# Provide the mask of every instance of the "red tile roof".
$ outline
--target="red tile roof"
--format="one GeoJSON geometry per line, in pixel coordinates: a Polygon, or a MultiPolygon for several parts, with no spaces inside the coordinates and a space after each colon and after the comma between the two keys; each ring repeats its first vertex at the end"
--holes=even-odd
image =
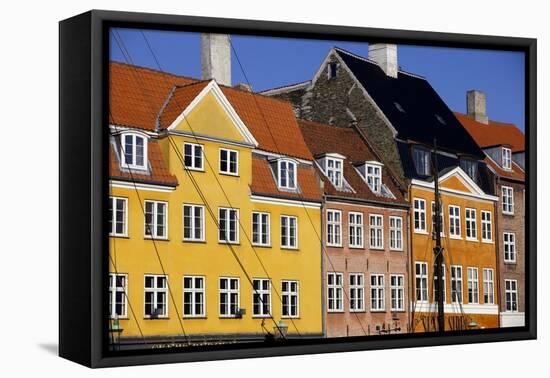
{"type": "Polygon", "coordinates": [[[149,141],[147,151],[148,149],[149,174],[137,173],[140,171],[134,170],[130,172],[120,170],[120,165],[119,156],[115,151],[112,144],[110,144],[110,175],[111,179],[117,179],[125,181],[132,181],[158,185],[177,186],[178,184],[177,178],[169,172],[167,165],[163,157],[159,144],[155,141],[149,141]]]}
{"type": "Polygon", "coordinates": [[[325,175],[319,169],[319,176],[324,180],[324,190],[326,194],[331,195],[380,202],[406,204],[406,200],[394,181],[393,181],[387,168],[384,166],[382,170],[382,182],[391,192],[396,198],[391,198],[374,194],[353,165],[367,161],[380,161],[366,143],[358,131],[354,128],[344,128],[307,121],[299,120],[299,124],[307,144],[314,156],[319,156],[328,153],[337,153],[346,157],[344,164],[344,177],[355,192],[346,192],[336,189],[325,175]]]}
{"type": "Polygon", "coordinates": [[[114,62],[110,62],[110,122],[117,125],[133,127],[148,130],[155,130],[158,114],[173,87],[177,85],[186,85],[197,81],[193,79],[164,73],[150,69],[114,62]]]}
{"type": "MultiPolygon", "coordinates": [[[[149,130],[155,130],[160,112],[160,126],[165,129],[185,108],[206,84],[202,81],[163,73],[145,68],[118,63],[110,63],[110,122],[118,125],[134,127],[149,130]],[[176,87],[172,96],[163,110],[163,108],[174,87],[176,87]]],[[[228,87],[220,86],[223,92],[239,116],[258,142],[260,149],[271,152],[311,160],[312,156],[305,143],[299,129],[291,104],[285,101],[228,87]]]]}
{"type": "Polygon", "coordinates": [[[464,127],[474,139],[479,146],[483,148],[501,145],[509,145],[513,152],[518,152],[525,151],[525,138],[523,132],[514,125],[513,124],[498,122],[490,120],[488,124],[481,123],[467,115],[455,112],[454,114],[464,127]]]}
{"type": "Polygon", "coordinates": [[[500,166],[491,159],[487,157],[485,161],[490,168],[496,172],[496,174],[502,177],[521,181],[525,181],[525,173],[516,163],[512,161],[512,171],[502,169],[500,166]]]}
{"type": "Polygon", "coordinates": [[[318,202],[322,200],[322,193],[319,186],[319,182],[313,167],[299,166],[297,172],[297,177],[300,190],[300,193],[297,193],[279,190],[268,162],[265,158],[254,156],[252,160],[252,179],[251,190],[252,194],[261,195],[272,196],[307,201],[314,201],[318,202]]]}

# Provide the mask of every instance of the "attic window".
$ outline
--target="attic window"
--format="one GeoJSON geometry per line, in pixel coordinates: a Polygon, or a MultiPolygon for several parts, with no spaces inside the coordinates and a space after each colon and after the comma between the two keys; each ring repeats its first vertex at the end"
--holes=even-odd
{"type": "Polygon", "coordinates": [[[332,79],[336,77],[337,75],[338,64],[335,62],[330,62],[327,68],[328,70],[327,75],[328,73],[328,79],[332,79]]]}
{"type": "Polygon", "coordinates": [[[398,111],[403,112],[401,113],[405,113],[405,111],[401,104],[397,102],[394,102],[394,104],[398,111]]]}
{"type": "Polygon", "coordinates": [[[366,180],[368,185],[373,192],[378,194],[381,190],[381,166],[377,164],[367,163],[365,165],[366,180]]]}
{"type": "Polygon", "coordinates": [[[326,174],[329,179],[336,188],[341,188],[343,185],[343,168],[342,159],[333,158],[328,156],[326,159],[326,174]]]}
{"type": "Polygon", "coordinates": [[[503,147],[502,150],[502,167],[505,169],[511,170],[512,166],[511,150],[512,149],[503,147]]]}
{"type": "Polygon", "coordinates": [[[297,186],[297,177],[296,163],[292,161],[288,160],[279,160],[277,164],[278,164],[278,184],[279,188],[286,189],[290,189],[294,190],[297,186]]]}
{"type": "Polygon", "coordinates": [[[414,146],[413,149],[413,157],[415,168],[418,174],[425,176],[429,176],[431,171],[430,169],[431,165],[430,151],[426,149],[420,147],[414,146]]]}
{"type": "Polygon", "coordinates": [[[462,170],[467,173],[468,176],[475,181],[476,181],[477,177],[477,162],[471,159],[463,158],[461,158],[459,163],[462,170]]]}
{"type": "Polygon", "coordinates": [[[436,114],[435,116],[438,122],[442,124],[442,125],[446,125],[446,122],[440,115],[436,114]]]}
{"type": "Polygon", "coordinates": [[[147,170],[147,138],[141,134],[133,133],[126,133],[121,136],[121,167],[128,169],[147,170]]]}

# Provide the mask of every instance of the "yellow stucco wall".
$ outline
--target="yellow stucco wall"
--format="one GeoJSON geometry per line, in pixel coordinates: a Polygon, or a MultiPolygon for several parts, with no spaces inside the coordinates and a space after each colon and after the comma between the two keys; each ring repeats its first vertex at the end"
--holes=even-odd
{"type": "MultiPolygon", "coordinates": [[[[498,287],[495,236],[495,225],[496,219],[493,200],[453,193],[444,189],[449,189],[467,194],[471,192],[465,184],[456,177],[452,176],[441,183],[441,195],[444,224],[444,235],[441,239],[444,250],[446,306],[446,329],[457,329],[450,323],[457,322],[456,315],[463,316],[468,324],[473,320],[477,324],[477,328],[493,328],[498,327],[498,287]],[[457,265],[462,266],[463,308],[457,305],[451,305],[451,265],[457,265]],[[468,301],[468,280],[467,267],[478,268],[479,303],[471,305],[468,301]],[[459,239],[450,237],[449,230],[449,205],[460,206],[461,235],[459,239]],[[483,296],[483,268],[493,269],[493,286],[494,304],[485,304],[483,296]],[[476,209],[477,241],[466,240],[466,226],[465,211],[466,207],[476,209]],[[492,212],[492,242],[482,241],[481,218],[481,210],[492,212]]],[[[426,262],[428,269],[428,297],[433,309],[435,309],[433,279],[435,259],[433,249],[436,241],[432,239],[432,224],[431,203],[434,199],[434,191],[430,189],[413,185],[410,191],[411,207],[415,198],[424,199],[426,203],[426,214],[427,234],[414,231],[414,212],[411,208],[412,256],[411,292],[413,301],[415,300],[415,262],[426,262]]],[[[417,308],[413,320],[413,328],[417,331],[425,331],[424,326],[427,322],[426,318],[433,317],[434,313],[423,312],[418,310],[424,307],[415,302],[412,309],[417,308]]]]}
{"type": "MultiPolygon", "coordinates": [[[[168,140],[160,139],[162,151],[168,152],[167,161],[171,172],[177,177],[179,185],[175,191],[168,193],[139,189],[139,197],[134,189],[112,188],[111,195],[128,198],[128,238],[110,237],[110,251],[118,272],[128,274],[128,297],[135,314],[135,319],[128,308],[128,319],[121,319],[122,337],[140,336],[138,324],[145,336],[182,334],[180,320],[187,335],[200,334],[262,333],[262,318],[253,318],[252,297],[252,286],[227,245],[218,242],[218,228],[206,208],[205,215],[205,242],[183,242],[183,204],[204,204],[168,140]],[[159,259],[167,274],[172,296],[168,295],[168,319],[144,319],[144,274],[163,274],[159,259]],[[204,318],[194,319],[182,318],[183,275],[200,275],[205,277],[206,301],[206,314],[204,318]],[[168,240],[148,240],[144,238],[144,217],[142,208],[144,200],[159,200],[168,202],[168,240]],[[219,277],[240,277],[240,307],[247,311],[242,319],[219,318],[219,277]]],[[[252,148],[230,145],[217,141],[201,140],[205,155],[212,167],[204,160],[204,172],[191,172],[217,219],[219,207],[233,207],[239,209],[241,225],[245,228],[240,230],[240,243],[233,248],[251,279],[271,277],[272,287],[271,294],[272,314],[277,323],[281,318],[281,301],[276,292],[281,293],[281,279],[299,280],[299,319],[282,319],[288,326],[288,334],[320,334],[322,330],[321,285],[321,246],[313,229],[320,233],[320,209],[306,208],[297,202],[296,206],[251,202],[249,186],[252,178],[252,148]],[[271,220],[271,247],[256,247],[257,257],[245,235],[252,239],[252,210],[269,211],[271,220]],[[280,249],[280,218],[281,214],[298,216],[298,250],[280,249]],[[235,177],[218,173],[220,146],[239,151],[239,176],[235,177]],[[225,196],[216,179],[220,182],[230,201],[225,196]],[[266,274],[259,261],[268,269],[266,274]]],[[[243,140],[230,119],[210,94],[195,109],[187,118],[197,134],[207,134],[216,138],[243,140]]],[[[172,140],[183,157],[183,142],[198,143],[192,136],[172,135],[172,140]]],[[[274,324],[268,317],[264,325],[272,332],[274,324]]],[[[185,121],[176,128],[185,131],[188,127],[185,121]]],[[[116,269],[110,264],[111,273],[116,269]]]]}

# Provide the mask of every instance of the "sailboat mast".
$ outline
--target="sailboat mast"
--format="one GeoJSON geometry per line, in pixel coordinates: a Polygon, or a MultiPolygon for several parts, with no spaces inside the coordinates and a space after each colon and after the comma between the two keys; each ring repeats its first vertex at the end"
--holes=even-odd
{"type": "Polygon", "coordinates": [[[435,245],[434,250],[437,280],[437,303],[438,315],[437,317],[438,331],[443,333],[445,329],[444,312],[444,282],[442,278],[444,274],[443,267],[444,260],[443,257],[443,249],[441,245],[441,201],[439,189],[439,174],[437,156],[437,141],[434,137],[434,161],[433,165],[434,171],[435,205],[435,223],[435,245]]]}

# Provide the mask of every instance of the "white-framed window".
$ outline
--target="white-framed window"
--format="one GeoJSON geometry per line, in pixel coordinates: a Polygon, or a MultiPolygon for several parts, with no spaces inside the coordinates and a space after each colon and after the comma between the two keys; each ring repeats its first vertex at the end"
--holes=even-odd
{"type": "Polygon", "coordinates": [[[342,212],[339,210],[327,209],[326,213],[327,217],[327,246],[335,246],[339,247],[342,246],[342,212]]]}
{"type": "Polygon", "coordinates": [[[506,311],[514,312],[518,312],[518,299],[517,280],[505,279],[505,293],[506,311]]]}
{"type": "Polygon", "coordinates": [[[205,317],[205,277],[201,276],[183,276],[183,317],[205,317]]]}
{"type": "Polygon", "coordinates": [[[412,151],[413,155],[413,159],[417,173],[424,176],[430,176],[431,172],[431,164],[430,151],[420,147],[413,147],[412,151]]]}
{"type": "Polygon", "coordinates": [[[461,238],[461,227],[460,210],[460,206],[450,205],[448,206],[449,214],[449,233],[450,237],[459,238],[461,238]]]}
{"type": "Polygon", "coordinates": [[[132,133],[126,133],[121,136],[122,141],[121,146],[121,163],[122,168],[130,169],[143,170],[147,170],[147,138],[143,135],[132,133]]]}
{"type": "Polygon", "coordinates": [[[288,160],[278,160],[278,184],[279,188],[286,189],[291,189],[293,190],[297,188],[297,167],[295,162],[288,160]]]}
{"type": "Polygon", "coordinates": [[[237,315],[237,313],[240,308],[240,282],[239,278],[229,277],[220,277],[219,282],[219,313],[220,317],[233,317],[237,315]]]}
{"type": "Polygon", "coordinates": [[[516,261],[516,242],[515,233],[508,232],[504,232],[503,235],[504,257],[504,261],[510,263],[515,263],[516,261]]]}
{"type": "Polygon", "coordinates": [[[294,216],[290,216],[282,215],[280,219],[281,219],[281,247],[285,248],[296,249],[298,248],[298,218],[294,216]]]}
{"type": "Polygon", "coordinates": [[[343,187],[343,160],[341,159],[326,157],[326,174],[329,179],[336,188],[339,188],[343,187]]]}
{"type": "Polygon", "coordinates": [[[109,197],[109,234],[112,236],[120,236],[124,237],[127,236],[127,232],[128,208],[127,206],[128,202],[127,198],[115,197],[109,197]]]}
{"type": "Polygon", "coordinates": [[[487,242],[492,242],[492,213],[489,211],[481,211],[481,215],[482,235],[482,241],[487,242]]]}
{"type": "Polygon", "coordinates": [[[396,216],[389,216],[390,236],[390,250],[403,251],[403,221],[402,217],[396,216]]]}
{"type": "Polygon", "coordinates": [[[328,312],[343,312],[343,273],[328,272],[327,275],[327,308],[328,312]]]}
{"type": "Polygon", "coordinates": [[[477,171],[478,165],[477,161],[470,159],[465,158],[461,158],[459,164],[462,169],[469,177],[475,181],[477,181],[477,171]]]}
{"type": "Polygon", "coordinates": [[[219,171],[224,174],[238,176],[239,172],[238,165],[239,167],[239,151],[235,150],[220,148],[219,153],[219,171]]]}
{"type": "MultiPolygon", "coordinates": [[[[437,266],[434,262],[433,269],[433,274],[434,278],[433,279],[433,284],[434,302],[437,303],[439,298],[438,283],[438,275],[437,266]]],[[[443,300],[445,303],[446,299],[446,278],[445,265],[443,265],[443,273],[442,277],[443,285],[443,300]]]]}
{"type": "MultiPolygon", "coordinates": [[[[436,214],[435,207],[435,201],[431,201],[431,209],[432,229],[432,234],[435,238],[436,217],[435,214],[436,214]]],[[[443,206],[441,203],[440,210],[440,215],[439,213],[441,229],[440,230],[440,236],[444,236],[444,219],[443,206]]]]}
{"type": "Polygon", "coordinates": [[[383,249],[384,245],[383,240],[383,215],[378,215],[372,214],[374,215],[369,215],[369,219],[370,241],[370,249],[383,249]]]}
{"type": "Polygon", "coordinates": [[[514,190],[512,187],[502,186],[502,210],[503,214],[506,214],[510,215],[514,214],[514,190]]]}
{"type": "Polygon", "coordinates": [[[370,274],[371,286],[371,290],[370,288],[371,296],[371,311],[385,311],[385,295],[384,278],[383,274],[370,274]]]}
{"type": "Polygon", "coordinates": [[[166,318],[168,315],[168,304],[167,300],[168,292],[168,285],[167,276],[163,275],[144,275],[144,308],[145,318],[166,318]]]}
{"type": "Polygon", "coordinates": [[[128,275],[119,273],[109,273],[109,313],[111,318],[127,318],[127,302],[128,280],[128,275]]]}
{"type": "Polygon", "coordinates": [[[476,209],[468,208],[466,208],[465,211],[466,233],[466,239],[473,240],[477,240],[477,222],[476,209]]]}
{"type": "Polygon", "coordinates": [[[184,143],[184,165],[186,169],[204,171],[204,160],[203,153],[204,155],[203,145],[192,143],[184,143]]]}
{"type": "Polygon", "coordinates": [[[360,312],[365,310],[364,293],[364,273],[349,273],[349,300],[350,312],[360,312]]]}
{"type": "Polygon", "coordinates": [[[428,300],[428,271],[426,262],[415,262],[415,285],[416,301],[427,302],[428,300]]]}
{"type": "Polygon", "coordinates": [[[271,242],[270,239],[270,214],[265,212],[252,212],[252,242],[254,245],[265,246],[269,246],[271,242]]]}
{"type": "Polygon", "coordinates": [[[271,311],[271,283],[269,279],[253,279],[253,316],[258,317],[266,317],[270,315],[271,311]]]}
{"type": "Polygon", "coordinates": [[[484,268],[483,271],[483,283],[484,303],[487,304],[494,304],[494,273],[493,269],[488,268],[484,268]]]}
{"type": "Polygon", "coordinates": [[[404,280],[404,275],[397,274],[391,274],[390,277],[390,283],[391,305],[391,311],[405,311],[404,302],[404,295],[405,291],[404,280]]]}
{"type": "Polygon", "coordinates": [[[468,302],[471,303],[475,303],[475,304],[479,303],[479,291],[478,272],[478,268],[469,267],[467,268],[468,288],[468,302]]]}
{"type": "Polygon", "coordinates": [[[352,248],[363,248],[364,245],[363,240],[363,214],[358,212],[349,212],[348,216],[349,218],[349,246],[352,248]]]}
{"type": "Polygon", "coordinates": [[[299,282],[294,280],[282,280],[282,289],[281,293],[282,297],[282,317],[287,318],[299,318],[299,282]]]}
{"type": "Polygon", "coordinates": [[[199,205],[183,204],[183,240],[188,241],[205,241],[204,216],[204,206],[199,205]]]}
{"type": "Polygon", "coordinates": [[[462,275],[462,266],[451,266],[451,303],[463,303],[463,295],[462,297],[463,292],[462,275]]]}
{"type": "Polygon", "coordinates": [[[145,203],[145,231],[144,233],[146,238],[163,239],[167,239],[167,223],[168,207],[168,203],[160,201],[146,200],[145,203]]]}
{"type": "Polygon", "coordinates": [[[238,244],[239,242],[239,210],[231,208],[219,208],[218,220],[219,230],[219,242],[223,243],[238,244]]]}
{"type": "Polygon", "coordinates": [[[512,166],[512,153],[510,148],[503,147],[502,150],[502,166],[504,169],[511,170],[512,166]]]}
{"type": "Polygon", "coordinates": [[[366,163],[365,166],[366,179],[367,183],[371,190],[375,193],[380,193],[381,190],[382,180],[381,165],[366,163]]]}
{"type": "Polygon", "coordinates": [[[426,233],[426,201],[423,199],[415,198],[413,199],[414,211],[414,228],[415,232],[426,233]]]}

